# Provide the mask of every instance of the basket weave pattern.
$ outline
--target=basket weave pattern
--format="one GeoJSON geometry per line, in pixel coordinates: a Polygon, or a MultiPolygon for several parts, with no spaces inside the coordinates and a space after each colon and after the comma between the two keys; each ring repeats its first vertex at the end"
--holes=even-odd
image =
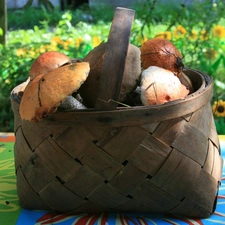
{"type": "MultiPolygon", "coordinates": [[[[35,124],[15,118],[16,122],[16,128],[15,161],[17,177],[18,193],[22,207],[33,209],[51,209],[55,211],[64,212],[72,211],[79,212],[127,211],[134,212],[161,212],[198,217],[207,217],[214,211],[217,191],[221,177],[221,169],[222,161],[219,151],[219,144],[211,111],[210,103],[195,112],[182,117],[144,125],[121,127],[102,127],[76,126],[72,127],[58,126],[48,126],[41,124],[35,124]]],[[[13,105],[14,112],[18,117],[18,104],[13,105]]]]}
{"type": "Polygon", "coordinates": [[[212,81],[208,76],[192,70],[186,70],[186,74],[192,82],[195,92],[184,99],[157,106],[124,108],[120,107],[114,102],[100,101],[102,99],[118,101],[126,60],[126,56],[134,11],[117,8],[111,28],[103,64],[98,97],[94,109],[83,111],[57,112],[37,124],[21,120],[19,113],[20,95],[20,88],[13,90],[11,97],[15,120],[15,133],[16,137],[15,150],[15,164],[17,179],[17,189],[21,206],[30,209],[46,209],[58,212],[80,212],[91,213],[116,211],[129,212],[167,213],[191,217],[208,217],[214,212],[222,171],[222,161],[218,138],[211,109],[210,100],[212,96],[212,81]]]}

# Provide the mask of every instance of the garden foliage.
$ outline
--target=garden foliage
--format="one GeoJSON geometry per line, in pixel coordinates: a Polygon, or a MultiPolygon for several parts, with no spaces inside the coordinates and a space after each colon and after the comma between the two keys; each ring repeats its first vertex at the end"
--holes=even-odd
{"type": "MultiPolygon", "coordinates": [[[[10,104],[10,93],[13,88],[27,79],[29,75],[29,69],[32,63],[41,53],[52,50],[61,52],[66,54],[72,58],[83,58],[89,51],[102,42],[107,40],[114,11],[104,6],[95,9],[91,9],[86,5],[75,10],[67,10],[63,12],[56,8],[50,12],[43,6],[39,9],[28,8],[15,11],[8,11],[8,25],[7,46],[0,45],[0,131],[13,131],[13,115],[10,104]]],[[[176,4],[169,2],[163,4],[156,0],[147,0],[145,4],[131,7],[136,11],[131,34],[130,41],[138,47],[146,40],[155,37],[161,37],[172,41],[182,54],[185,66],[202,71],[213,77],[215,82],[214,94],[212,102],[221,100],[225,100],[225,54],[225,7],[222,0],[214,1],[193,1],[193,4],[176,4]]],[[[224,114],[215,114],[215,120],[224,114]]],[[[225,133],[225,129],[222,128],[220,133],[225,133]]],[[[224,122],[224,115],[219,121],[224,122]]],[[[215,106],[213,109],[218,110],[215,106]]]]}

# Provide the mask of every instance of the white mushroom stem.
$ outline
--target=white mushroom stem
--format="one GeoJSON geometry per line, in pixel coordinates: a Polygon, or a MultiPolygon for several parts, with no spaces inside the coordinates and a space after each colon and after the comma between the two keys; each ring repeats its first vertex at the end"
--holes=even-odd
{"type": "Polygon", "coordinates": [[[67,98],[60,104],[59,109],[60,110],[67,110],[82,109],[86,109],[86,107],[79,101],[72,96],[67,96],[67,98]]]}

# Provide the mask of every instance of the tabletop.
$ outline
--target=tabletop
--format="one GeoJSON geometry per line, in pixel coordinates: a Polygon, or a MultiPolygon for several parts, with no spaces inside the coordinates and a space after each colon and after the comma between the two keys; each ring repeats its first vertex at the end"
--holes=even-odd
{"type": "MultiPolygon", "coordinates": [[[[15,138],[13,133],[0,133],[0,225],[42,225],[46,224],[69,225],[142,225],[146,225],[151,224],[155,225],[162,224],[183,225],[187,224],[191,225],[214,224],[225,224],[225,170],[223,167],[222,182],[220,188],[219,187],[218,201],[215,212],[209,218],[205,219],[182,218],[169,215],[136,214],[130,213],[112,213],[90,214],[83,213],[69,214],[56,214],[50,211],[30,210],[22,209],[19,204],[16,188],[16,178],[14,168],[14,146],[15,138]]],[[[225,158],[225,135],[219,135],[221,151],[223,159],[225,158]]]]}

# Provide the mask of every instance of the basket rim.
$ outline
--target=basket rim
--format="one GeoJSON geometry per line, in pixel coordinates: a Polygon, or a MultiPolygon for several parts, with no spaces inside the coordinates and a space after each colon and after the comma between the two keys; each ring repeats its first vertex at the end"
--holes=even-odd
{"type": "MultiPolygon", "coordinates": [[[[184,99],[180,99],[163,104],[159,105],[143,106],[123,107],[119,107],[115,110],[103,111],[98,110],[98,111],[93,108],[78,110],[57,111],[51,115],[50,115],[37,123],[48,125],[78,126],[113,126],[111,127],[121,126],[142,125],[148,123],[154,123],[188,115],[196,111],[205,105],[211,100],[213,92],[213,78],[197,70],[191,69],[187,69],[187,71],[195,73],[195,75],[200,77],[202,81],[201,87],[193,93],[189,95],[184,99]]],[[[19,106],[18,96],[16,95],[15,90],[18,86],[11,91],[11,99],[13,103],[19,106]]]]}

